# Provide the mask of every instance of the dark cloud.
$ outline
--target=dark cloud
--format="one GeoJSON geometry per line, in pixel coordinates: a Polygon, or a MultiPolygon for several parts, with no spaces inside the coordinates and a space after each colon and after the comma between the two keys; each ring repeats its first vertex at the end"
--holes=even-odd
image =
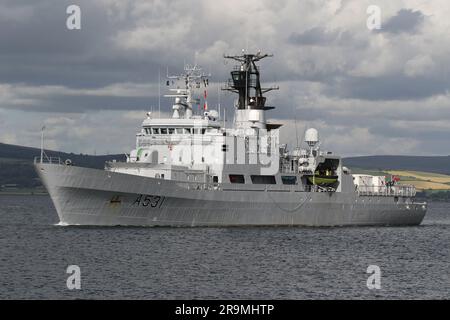
{"type": "Polygon", "coordinates": [[[437,77],[430,78],[428,77],[408,77],[400,73],[390,75],[383,75],[376,77],[350,77],[342,78],[335,82],[326,89],[326,94],[343,98],[353,98],[365,100],[377,100],[381,101],[394,100],[412,100],[423,99],[434,95],[445,94],[450,87],[450,83],[444,79],[437,77]]]}
{"type": "Polygon", "coordinates": [[[176,63],[166,63],[164,56],[131,51],[121,50],[113,40],[118,32],[132,26],[132,19],[120,19],[110,16],[108,5],[85,0],[75,2],[81,7],[81,30],[67,30],[66,25],[66,8],[74,2],[67,0],[60,1],[42,0],[34,3],[9,1],[3,4],[10,12],[23,12],[24,8],[31,7],[30,14],[10,20],[0,20],[0,83],[25,83],[35,85],[61,85],[77,88],[93,88],[119,82],[143,82],[156,81],[157,69],[162,66],[174,67],[176,63]]]}
{"type": "Polygon", "coordinates": [[[425,15],[419,10],[416,11],[412,9],[400,9],[396,15],[390,18],[384,23],[382,23],[382,27],[379,32],[385,32],[397,34],[400,33],[409,33],[411,34],[416,32],[424,21],[425,15]]]}
{"type": "MultiPolygon", "coordinates": [[[[441,110],[443,103],[428,98],[441,95],[445,96],[450,85],[448,70],[436,66],[447,65],[448,55],[443,54],[448,43],[433,34],[421,34],[421,28],[426,16],[419,10],[401,9],[392,17],[382,21],[383,36],[365,30],[366,8],[360,1],[343,1],[339,7],[330,11],[326,1],[293,1],[243,3],[238,6],[225,1],[212,5],[208,2],[125,0],[121,1],[59,0],[0,0],[0,137],[10,134],[25,116],[35,123],[50,115],[57,117],[80,117],[84,115],[92,122],[77,121],[76,126],[85,125],[98,131],[95,113],[116,114],[110,119],[118,129],[117,141],[122,140],[120,127],[131,125],[121,123],[121,111],[147,110],[158,105],[155,86],[160,68],[163,78],[168,67],[170,73],[180,73],[184,63],[191,63],[198,57],[205,70],[212,73],[211,82],[225,82],[234,63],[225,63],[221,54],[236,54],[250,42],[250,51],[262,50],[275,54],[274,58],[260,62],[264,86],[280,85],[281,91],[267,94],[268,104],[278,108],[268,113],[268,118],[297,119],[307,122],[318,122],[331,129],[326,133],[342,136],[348,135],[354,127],[362,127],[374,136],[380,137],[380,144],[392,137],[410,138],[427,143],[443,132],[431,129],[422,135],[404,131],[393,123],[407,118],[412,123],[422,117],[435,122],[436,114],[450,116],[441,110]],[[66,30],[66,7],[77,3],[82,8],[82,29],[77,31],[66,30]],[[415,108],[406,114],[402,107],[405,101],[411,101],[415,108]],[[418,107],[417,100],[430,104],[428,114],[418,107]],[[367,109],[377,104],[387,112],[379,113],[367,109]],[[413,43],[409,40],[414,33],[419,39],[413,43]],[[354,106],[350,101],[360,101],[362,106],[354,106]],[[386,105],[392,106],[392,110],[387,110],[386,105]],[[433,45],[438,49],[434,55],[433,45]],[[299,12],[305,16],[299,19],[299,12]]],[[[227,108],[227,119],[233,119],[234,95],[221,92],[222,109],[227,108]]],[[[217,101],[217,93],[211,87],[208,100],[210,107],[217,101]]],[[[162,98],[162,111],[171,111],[171,100],[162,98]]],[[[81,149],[85,138],[81,136],[71,147],[81,149]]],[[[23,136],[18,132],[14,132],[20,142],[23,136]]],[[[109,122],[102,130],[110,130],[109,122]]],[[[430,14],[430,20],[440,18],[430,14]]],[[[60,145],[68,143],[61,138],[60,145]]]]}
{"type": "Polygon", "coordinates": [[[15,106],[9,106],[12,108],[19,110],[23,110],[41,112],[70,113],[82,113],[91,110],[149,110],[152,106],[157,109],[158,99],[154,97],[122,97],[100,96],[90,96],[68,95],[61,95],[59,96],[52,96],[51,99],[39,101],[37,107],[15,106]]]}
{"type": "Polygon", "coordinates": [[[305,31],[302,33],[298,33],[294,32],[289,36],[288,41],[289,43],[297,45],[311,45],[324,46],[336,44],[337,45],[344,45],[350,43],[352,40],[351,34],[347,31],[327,30],[323,28],[319,27],[315,27],[305,31]]]}

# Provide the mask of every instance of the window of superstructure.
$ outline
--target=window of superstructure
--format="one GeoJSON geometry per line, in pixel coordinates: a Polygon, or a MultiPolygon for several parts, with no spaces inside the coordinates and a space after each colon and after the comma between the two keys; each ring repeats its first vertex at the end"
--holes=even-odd
{"type": "Polygon", "coordinates": [[[244,175],[240,175],[230,174],[229,177],[230,183],[237,183],[244,184],[245,182],[245,180],[244,175]]]}
{"type": "Polygon", "coordinates": [[[159,128],[152,128],[152,133],[155,134],[159,134],[160,133],[159,128]]]}
{"type": "Polygon", "coordinates": [[[167,128],[161,128],[161,134],[167,134],[167,128]]]}
{"type": "Polygon", "coordinates": [[[281,176],[282,182],[283,184],[288,185],[295,185],[297,181],[297,177],[295,176],[281,176]]]}
{"type": "Polygon", "coordinates": [[[176,133],[179,134],[183,134],[183,128],[176,128],[176,133]]]}
{"type": "Polygon", "coordinates": [[[170,134],[174,134],[175,130],[174,128],[168,128],[168,133],[170,134]]]}
{"type": "Polygon", "coordinates": [[[184,133],[189,134],[191,134],[191,128],[184,128],[184,133]]]}
{"type": "Polygon", "coordinates": [[[253,184],[276,184],[275,176],[263,175],[251,175],[251,179],[253,184]]]}

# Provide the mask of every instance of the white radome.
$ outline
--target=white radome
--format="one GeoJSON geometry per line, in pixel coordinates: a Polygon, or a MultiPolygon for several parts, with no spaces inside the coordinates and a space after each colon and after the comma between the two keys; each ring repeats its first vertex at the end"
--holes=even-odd
{"type": "Polygon", "coordinates": [[[315,145],[319,142],[319,134],[316,128],[310,128],[306,130],[305,135],[305,142],[311,147],[315,145]]]}

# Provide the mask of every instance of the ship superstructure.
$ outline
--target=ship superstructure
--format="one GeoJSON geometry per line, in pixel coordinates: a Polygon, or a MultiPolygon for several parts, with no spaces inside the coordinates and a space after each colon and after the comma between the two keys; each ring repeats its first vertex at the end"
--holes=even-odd
{"type": "Polygon", "coordinates": [[[160,118],[148,113],[136,138],[136,146],[127,157],[127,162],[108,162],[103,171],[56,163],[36,162],[37,169],[52,198],[62,223],[89,225],[236,226],[249,225],[277,225],[330,226],[353,225],[412,225],[421,223],[426,211],[426,203],[415,202],[415,187],[386,181],[383,176],[354,175],[345,167],[338,155],[322,150],[318,131],[312,127],[305,131],[303,148],[298,147],[291,151],[279,141],[280,124],[269,122],[265,113],[275,108],[266,104],[266,93],[278,87],[261,87],[259,62],[270,55],[260,53],[224,56],[238,63],[223,89],[236,94],[234,122],[231,128],[225,128],[217,110],[210,110],[207,103],[208,76],[197,65],[185,67],[183,74],[169,77],[168,84],[173,83],[167,98],[173,99],[172,117],[160,118]]]}

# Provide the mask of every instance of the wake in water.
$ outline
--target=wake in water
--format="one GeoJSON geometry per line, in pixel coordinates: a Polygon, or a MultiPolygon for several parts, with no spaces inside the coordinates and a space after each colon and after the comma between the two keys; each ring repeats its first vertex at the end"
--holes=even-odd
{"type": "Polygon", "coordinates": [[[68,223],[62,222],[61,221],[55,224],[52,225],[56,226],[70,226],[68,223]]]}

